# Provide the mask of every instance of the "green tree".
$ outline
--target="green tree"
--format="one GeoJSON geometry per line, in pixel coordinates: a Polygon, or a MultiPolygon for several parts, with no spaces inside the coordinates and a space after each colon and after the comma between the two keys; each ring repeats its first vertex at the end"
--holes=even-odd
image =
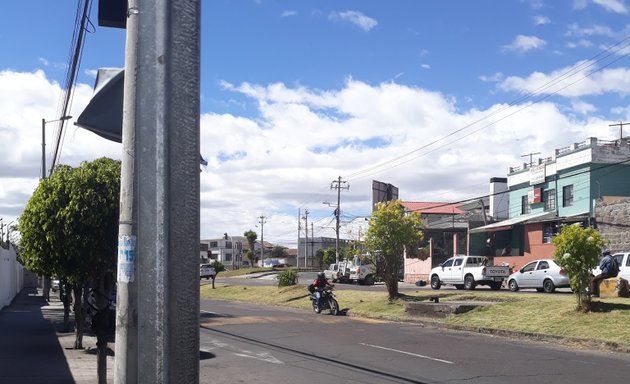
{"type": "Polygon", "coordinates": [[[377,267],[377,274],[382,278],[386,285],[389,299],[392,300],[398,298],[398,274],[403,265],[403,255],[406,248],[418,247],[423,237],[421,216],[416,211],[407,215],[399,200],[382,203],[378,203],[377,208],[370,219],[366,239],[366,248],[370,253],[372,261],[377,267]]]}
{"type": "Polygon", "coordinates": [[[287,249],[288,248],[281,246],[277,245],[273,247],[271,253],[271,257],[276,258],[286,258],[288,254],[287,249]]]}
{"type": "Polygon", "coordinates": [[[598,231],[592,228],[583,228],[579,223],[563,227],[560,233],[553,238],[552,242],[555,246],[554,258],[557,264],[566,271],[570,280],[570,284],[576,298],[577,304],[576,310],[586,312],[591,311],[591,305],[590,294],[586,292],[590,282],[590,270],[597,266],[600,251],[607,244],[598,231]]]}
{"type": "Polygon", "coordinates": [[[97,313],[93,318],[97,339],[99,377],[104,366],[107,349],[107,331],[110,327],[109,302],[114,282],[114,274],[117,260],[120,181],[120,162],[105,158],[101,158],[90,162],[83,162],[79,167],[57,166],[50,178],[43,179],[26,206],[20,219],[21,243],[21,257],[28,269],[46,275],[54,275],[66,278],[73,290],[76,328],[75,348],[81,349],[86,309],[84,305],[89,295],[87,288],[88,283],[92,285],[97,313]]]}
{"type": "Polygon", "coordinates": [[[257,238],[257,233],[251,230],[251,229],[245,232],[244,233],[244,237],[245,236],[248,242],[249,250],[252,256],[251,259],[248,251],[247,257],[250,261],[250,263],[252,267],[254,266],[255,256],[255,242],[257,238]]]}
{"type": "Polygon", "coordinates": [[[215,289],[215,280],[219,273],[220,272],[225,271],[225,267],[220,261],[216,260],[215,260],[211,263],[211,267],[214,269],[215,273],[212,277],[212,289],[215,289]]]}
{"type": "MultiPolygon", "coordinates": [[[[320,271],[323,268],[326,263],[324,261],[324,254],[325,254],[324,250],[320,249],[318,249],[315,253],[315,259],[319,266],[320,271]]],[[[329,266],[329,264],[326,265],[329,266]]]]}
{"type": "Polygon", "coordinates": [[[254,266],[255,256],[254,251],[250,249],[251,250],[247,250],[246,254],[246,258],[249,260],[250,264],[251,268],[252,267],[254,266]]]}
{"type": "Polygon", "coordinates": [[[324,264],[328,265],[332,264],[336,262],[336,252],[335,248],[329,247],[324,251],[323,260],[324,264]]]}

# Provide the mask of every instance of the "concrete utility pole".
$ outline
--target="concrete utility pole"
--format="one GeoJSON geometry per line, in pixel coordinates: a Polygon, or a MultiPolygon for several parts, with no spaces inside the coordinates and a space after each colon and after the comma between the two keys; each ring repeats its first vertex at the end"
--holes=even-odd
{"type": "MultiPolygon", "coordinates": [[[[296,266],[299,270],[299,241],[301,233],[301,210],[299,207],[298,212],[298,235],[298,239],[297,237],[298,243],[298,251],[296,257],[296,266]]],[[[306,266],[307,265],[303,266],[306,267],[306,266]]]]}
{"type": "Polygon", "coordinates": [[[261,228],[261,268],[264,267],[264,224],[266,223],[265,218],[266,217],[262,215],[259,217],[259,221],[261,228]]]}
{"type": "Polygon", "coordinates": [[[349,186],[346,181],[342,181],[340,175],[337,180],[333,180],[331,184],[331,189],[337,189],[337,206],[335,211],[336,221],[336,241],[335,245],[336,253],[336,263],[340,262],[339,261],[339,240],[340,218],[340,197],[341,189],[349,190],[349,186]]]}
{"type": "Polygon", "coordinates": [[[308,209],[305,209],[305,217],[304,215],[305,223],[305,240],[304,259],[304,266],[306,269],[307,265],[307,261],[308,241],[308,214],[310,213],[308,209]]]}
{"type": "Polygon", "coordinates": [[[523,157],[529,157],[529,167],[532,167],[533,165],[533,155],[537,155],[541,153],[539,152],[531,152],[531,153],[520,156],[523,157]]]}
{"type": "Polygon", "coordinates": [[[138,380],[143,383],[178,384],[199,384],[199,235],[200,183],[199,160],[200,88],[200,0],[138,1],[138,33],[136,87],[135,178],[137,182],[137,255],[138,277],[138,338],[138,380]]]}
{"type": "Polygon", "coordinates": [[[630,124],[630,123],[626,122],[620,122],[616,124],[611,124],[609,125],[610,127],[619,126],[620,130],[619,135],[620,140],[623,139],[623,127],[624,123],[626,125],[630,124]]]}
{"type": "Polygon", "coordinates": [[[136,112],[136,93],[138,26],[138,0],[128,0],[128,8],[126,26],[125,67],[125,76],[123,92],[122,140],[121,173],[119,227],[119,246],[117,276],[117,296],[114,375],[114,384],[136,384],[138,380],[138,296],[136,276],[137,264],[136,255],[137,233],[137,218],[135,214],[137,205],[137,186],[135,182],[134,168],[135,148],[136,112]]]}

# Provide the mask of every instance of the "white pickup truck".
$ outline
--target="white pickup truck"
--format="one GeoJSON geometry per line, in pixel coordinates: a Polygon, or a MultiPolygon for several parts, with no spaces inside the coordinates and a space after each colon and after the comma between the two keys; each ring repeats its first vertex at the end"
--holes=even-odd
{"type": "Polygon", "coordinates": [[[489,266],[489,261],[487,257],[481,256],[475,256],[458,255],[448,259],[439,266],[432,269],[430,273],[430,280],[431,288],[437,290],[443,285],[453,285],[458,289],[474,290],[477,285],[488,285],[493,290],[499,290],[503,282],[510,274],[510,266],[489,266]]]}

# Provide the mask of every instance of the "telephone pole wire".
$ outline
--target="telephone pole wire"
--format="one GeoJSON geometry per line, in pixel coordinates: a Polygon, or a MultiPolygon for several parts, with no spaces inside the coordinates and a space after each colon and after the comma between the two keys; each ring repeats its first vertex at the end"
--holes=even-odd
{"type": "Polygon", "coordinates": [[[341,189],[349,190],[349,185],[347,181],[343,181],[340,175],[337,180],[333,180],[331,183],[331,189],[337,189],[337,206],[335,210],[336,222],[336,241],[335,245],[336,253],[336,263],[340,262],[339,261],[339,240],[340,218],[340,197],[341,189]]]}
{"type": "Polygon", "coordinates": [[[626,125],[630,124],[630,123],[626,122],[620,122],[616,124],[611,124],[609,125],[610,127],[619,126],[620,130],[620,140],[623,139],[623,127],[624,123],[626,125]]]}

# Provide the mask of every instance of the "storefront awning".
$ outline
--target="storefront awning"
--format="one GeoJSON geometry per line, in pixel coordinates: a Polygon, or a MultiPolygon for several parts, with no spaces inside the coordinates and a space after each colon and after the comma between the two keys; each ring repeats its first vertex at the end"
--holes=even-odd
{"type": "Polygon", "coordinates": [[[516,224],[520,224],[528,222],[537,222],[549,220],[558,219],[554,212],[540,212],[529,214],[521,215],[517,217],[475,228],[469,230],[469,233],[473,233],[492,232],[506,230],[510,229],[516,224]]]}

